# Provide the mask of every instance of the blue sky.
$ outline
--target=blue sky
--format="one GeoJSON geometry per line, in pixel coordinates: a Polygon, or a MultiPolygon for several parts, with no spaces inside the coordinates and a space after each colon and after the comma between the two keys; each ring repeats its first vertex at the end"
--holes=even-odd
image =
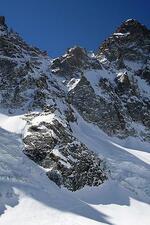
{"type": "Polygon", "coordinates": [[[7,24],[20,34],[27,42],[40,48],[48,51],[49,55],[53,57],[63,54],[66,49],[75,45],[79,45],[88,49],[89,50],[96,50],[102,41],[112,33],[121,22],[129,18],[137,19],[148,27],[150,27],[150,0],[0,0],[0,14],[6,16],[7,24]]]}

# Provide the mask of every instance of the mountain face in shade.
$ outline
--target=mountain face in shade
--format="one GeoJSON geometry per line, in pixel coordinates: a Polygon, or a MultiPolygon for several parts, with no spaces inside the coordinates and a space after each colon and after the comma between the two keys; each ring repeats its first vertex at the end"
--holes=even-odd
{"type": "Polygon", "coordinates": [[[126,21],[106,40],[102,44],[97,51],[92,53],[78,46],[68,49],[66,53],[58,58],[52,59],[44,52],[34,47],[28,45],[17,33],[10,31],[5,22],[5,18],[0,16],[0,107],[5,114],[10,115],[19,115],[26,123],[22,135],[22,139],[24,143],[23,151],[26,155],[45,169],[48,177],[52,180],[59,186],[64,186],[70,190],[75,191],[82,188],[86,185],[93,186],[97,186],[101,184],[110,177],[110,172],[107,165],[107,160],[95,153],[80,140],[74,132],[73,126],[80,126],[78,118],[95,126],[109,136],[121,139],[125,139],[129,137],[136,137],[142,141],[150,142],[150,36],[150,31],[144,26],[135,20],[130,19],[126,21]]]}

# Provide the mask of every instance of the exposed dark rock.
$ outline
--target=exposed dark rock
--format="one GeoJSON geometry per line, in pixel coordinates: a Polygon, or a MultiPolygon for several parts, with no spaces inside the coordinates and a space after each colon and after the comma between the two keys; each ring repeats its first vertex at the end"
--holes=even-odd
{"type": "Polygon", "coordinates": [[[0,25],[4,26],[5,24],[5,17],[4,16],[0,16],[0,25]]]}
{"type": "Polygon", "coordinates": [[[139,60],[144,60],[147,58],[143,55],[145,55],[150,53],[150,31],[146,27],[135,20],[131,19],[133,20],[128,20],[123,23],[116,31],[113,35],[104,41],[104,42],[100,47],[97,53],[98,58],[99,57],[104,54],[109,61],[118,61],[120,65],[115,64],[118,69],[123,68],[125,67],[124,62],[124,60],[134,60],[132,61],[139,60]]]}
{"type": "MultiPolygon", "coordinates": [[[[85,120],[87,120],[96,124],[103,130],[110,135],[113,135],[125,129],[126,129],[125,124],[125,122],[121,113],[115,102],[107,102],[104,97],[96,96],[94,92],[94,91],[85,77],[82,77],[80,81],[77,85],[73,91],[70,91],[69,96],[70,101],[71,101],[75,108],[79,109],[78,110],[85,120]]],[[[110,86],[109,88],[106,90],[110,90],[110,86]]]]}
{"type": "Polygon", "coordinates": [[[68,124],[68,128],[64,127],[58,120],[55,120],[51,123],[47,123],[43,122],[38,125],[34,126],[30,126],[28,130],[31,133],[24,138],[24,142],[26,147],[24,151],[26,155],[39,164],[45,168],[51,169],[47,173],[48,177],[53,181],[59,186],[63,186],[67,187],[70,191],[75,191],[87,185],[92,186],[97,186],[104,182],[108,178],[104,169],[104,165],[103,161],[98,158],[95,153],[88,150],[85,145],[84,145],[79,142],[73,137],[68,124]]]}
{"type": "Polygon", "coordinates": [[[83,72],[82,71],[82,70],[87,69],[101,69],[101,66],[99,62],[96,58],[90,58],[86,50],[80,47],[69,48],[65,55],[62,56],[53,60],[52,66],[51,66],[53,73],[63,75],[69,75],[71,76],[74,72],[75,74],[83,72]]]}
{"type": "Polygon", "coordinates": [[[143,79],[150,85],[150,69],[146,67],[143,69],[141,69],[136,72],[136,75],[141,77],[143,79]]]}
{"type": "Polygon", "coordinates": [[[141,35],[139,36],[144,35],[149,35],[149,30],[143,25],[136,20],[134,19],[130,19],[126,21],[122,23],[122,24],[116,31],[116,33],[125,33],[130,32],[130,34],[136,36],[134,35],[138,36],[141,35]]]}

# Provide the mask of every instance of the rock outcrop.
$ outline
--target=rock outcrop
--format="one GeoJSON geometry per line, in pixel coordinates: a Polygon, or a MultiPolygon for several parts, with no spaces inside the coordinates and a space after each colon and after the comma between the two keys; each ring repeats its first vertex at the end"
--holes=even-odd
{"type": "Polygon", "coordinates": [[[4,16],[0,16],[0,26],[5,26],[6,25],[5,22],[5,17],[4,16]]]}
{"type": "Polygon", "coordinates": [[[82,73],[83,70],[90,69],[101,69],[101,66],[99,61],[95,58],[90,56],[86,50],[80,47],[76,46],[76,47],[68,49],[67,51],[64,55],[53,60],[51,67],[52,68],[52,72],[55,74],[66,76],[72,76],[72,77],[76,76],[81,73],[82,73]]]}
{"type": "Polygon", "coordinates": [[[48,119],[50,115],[49,112],[34,116],[30,121],[30,124],[28,128],[28,134],[24,138],[25,147],[24,152],[29,157],[43,167],[47,169],[47,173],[48,177],[52,180],[59,186],[63,185],[71,191],[75,191],[87,185],[92,186],[97,186],[104,182],[107,178],[105,170],[105,163],[93,152],[88,150],[86,146],[77,140],[73,135],[70,127],[66,120],[60,121],[54,117],[51,122],[48,119]],[[47,123],[43,120],[35,125],[33,122],[43,117],[41,116],[47,117],[47,123]]]}

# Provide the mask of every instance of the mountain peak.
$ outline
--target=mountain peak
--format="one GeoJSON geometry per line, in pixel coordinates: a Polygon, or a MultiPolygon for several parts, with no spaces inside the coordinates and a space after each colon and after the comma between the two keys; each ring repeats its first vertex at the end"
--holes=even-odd
{"type": "Polygon", "coordinates": [[[141,33],[142,34],[146,34],[150,31],[146,28],[147,27],[141,24],[141,23],[134,19],[129,19],[125,21],[121,24],[121,25],[117,30],[116,32],[121,33],[125,33],[129,32],[131,34],[135,34],[133,35],[141,33]]]}
{"type": "Polygon", "coordinates": [[[4,16],[0,16],[0,26],[5,26],[6,25],[5,22],[5,17],[4,16]]]}

